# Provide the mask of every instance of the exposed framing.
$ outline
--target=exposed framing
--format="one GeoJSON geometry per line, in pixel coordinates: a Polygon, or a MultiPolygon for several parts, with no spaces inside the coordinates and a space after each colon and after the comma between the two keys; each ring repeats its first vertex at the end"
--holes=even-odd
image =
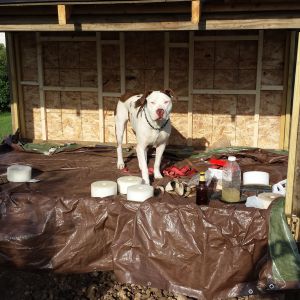
{"type": "Polygon", "coordinates": [[[192,114],[193,108],[193,87],[194,71],[193,73],[194,67],[194,33],[192,30],[189,34],[189,60],[188,81],[188,132],[187,141],[188,145],[192,145],[193,131],[193,112],[192,114]]]}
{"type": "Polygon", "coordinates": [[[47,140],[47,126],[46,113],[45,102],[44,83],[43,65],[42,56],[42,47],[40,39],[40,33],[38,32],[37,31],[36,36],[37,54],[38,74],[39,91],[40,103],[40,108],[41,126],[42,140],[47,140]]]}

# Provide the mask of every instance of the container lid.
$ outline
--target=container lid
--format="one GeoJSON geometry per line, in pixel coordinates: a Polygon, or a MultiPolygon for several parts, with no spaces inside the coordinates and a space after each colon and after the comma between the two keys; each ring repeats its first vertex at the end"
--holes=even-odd
{"type": "Polygon", "coordinates": [[[229,156],[228,159],[228,161],[236,161],[236,157],[234,156],[229,156]]]}

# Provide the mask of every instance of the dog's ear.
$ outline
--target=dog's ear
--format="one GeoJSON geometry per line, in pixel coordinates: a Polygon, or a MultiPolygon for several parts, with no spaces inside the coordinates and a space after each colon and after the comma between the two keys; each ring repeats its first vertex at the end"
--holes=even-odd
{"type": "Polygon", "coordinates": [[[166,89],[162,92],[164,93],[172,99],[172,101],[177,101],[177,97],[173,91],[172,89],[166,89]]]}
{"type": "Polygon", "coordinates": [[[146,104],[146,100],[148,96],[152,93],[152,91],[148,91],[144,93],[141,98],[136,101],[135,103],[135,107],[141,107],[141,108],[146,104]]]}

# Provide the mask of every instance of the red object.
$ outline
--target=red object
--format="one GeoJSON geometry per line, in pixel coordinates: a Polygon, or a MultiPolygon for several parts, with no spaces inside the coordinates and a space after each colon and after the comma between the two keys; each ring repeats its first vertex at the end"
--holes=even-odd
{"type": "Polygon", "coordinates": [[[210,158],[209,163],[213,164],[214,165],[222,166],[223,167],[226,163],[226,161],[225,160],[221,160],[214,158],[210,158]]]}
{"type": "Polygon", "coordinates": [[[125,166],[122,170],[122,172],[127,173],[129,172],[129,169],[126,167],[125,166]]]}
{"type": "Polygon", "coordinates": [[[154,173],[154,169],[151,167],[149,168],[148,169],[148,174],[151,175],[154,173]]]}
{"type": "Polygon", "coordinates": [[[185,176],[191,176],[197,173],[197,170],[193,169],[186,165],[181,168],[174,166],[169,167],[164,170],[163,169],[163,174],[170,177],[175,178],[185,176]]]}

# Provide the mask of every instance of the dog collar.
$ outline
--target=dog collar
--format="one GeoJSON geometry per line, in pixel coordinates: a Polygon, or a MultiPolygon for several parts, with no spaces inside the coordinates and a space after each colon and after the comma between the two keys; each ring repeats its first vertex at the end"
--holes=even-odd
{"type": "Polygon", "coordinates": [[[144,105],[143,109],[145,116],[145,118],[150,127],[155,130],[160,131],[166,126],[169,121],[169,119],[168,119],[163,123],[161,127],[157,128],[152,125],[149,121],[147,117],[146,110],[145,112],[145,107],[144,105]]]}

